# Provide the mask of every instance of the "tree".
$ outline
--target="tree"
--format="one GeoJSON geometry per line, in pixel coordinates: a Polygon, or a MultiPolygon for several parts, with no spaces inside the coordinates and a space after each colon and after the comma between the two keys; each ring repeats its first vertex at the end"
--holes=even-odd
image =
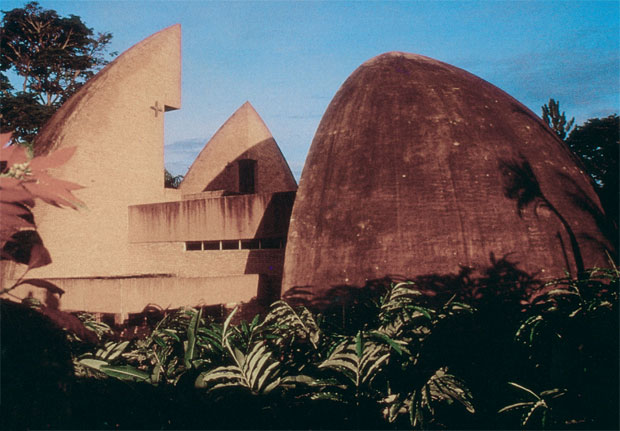
{"type": "Polygon", "coordinates": [[[112,37],[111,33],[99,33],[95,35],[92,29],[87,27],[78,16],[60,17],[56,11],[42,9],[37,2],[31,2],[23,7],[3,12],[0,30],[0,120],[0,129],[4,132],[14,132],[14,138],[18,143],[31,145],[35,135],[56,110],[91,77],[108,62],[107,58],[109,45],[112,37]],[[13,72],[21,82],[15,89],[6,75],[7,70],[13,72]]]}
{"type": "Polygon", "coordinates": [[[584,124],[575,128],[566,140],[567,145],[581,160],[589,175],[593,178],[595,187],[607,216],[617,229],[619,212],[619,180],[620,118],[614,114],[604,118],[595,118],[587,120],[584,124]]]}
{"type": "Polygon", "coordinates": [[[177,189],[183,179],[182,175],[173,176],[167,169],[164,169],[164,187],[166,188],[170,188],[177,189]]]}
{"type": "Polygon", "coordinates": [[[560,115],[560,103],[551,98],[548,104],[542,105],[542,118],[557,135],[562,140],[564,140],[570,131],[574,123],[574,118],[567,122],[564,111],[560,115]]]}

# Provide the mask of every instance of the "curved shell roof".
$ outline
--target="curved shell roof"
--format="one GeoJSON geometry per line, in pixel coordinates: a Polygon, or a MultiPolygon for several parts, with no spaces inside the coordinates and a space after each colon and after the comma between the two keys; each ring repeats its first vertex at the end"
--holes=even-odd
{"type": "Polygon", "coordinates": [[[611,248],[597,224],[603,219],[599,202],[588,178],[567,148],[536,115],[502,90],[463,70],[420,55],[392,52],[374,58],[361,65],[340,88],[325,113],[314,138],[303,171],[291,220],[284,269],[283,292],[293,287],[308,287],[316,294],[339,285],[362,286],[367,280],[390,276],[416,277],[421,275],[455,273],[463,266],[482,268],[490,266],[491,260],[505,257],[520,268],[543,278],[574,273],[580,268],[607,264],[605,250],[611,248]]]}

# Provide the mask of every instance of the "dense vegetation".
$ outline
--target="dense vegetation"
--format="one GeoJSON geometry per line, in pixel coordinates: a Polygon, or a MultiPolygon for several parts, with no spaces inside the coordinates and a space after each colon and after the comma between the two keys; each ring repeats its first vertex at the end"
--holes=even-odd
{"type": "Polygon", "coordinates": [[[0,131],[5,132],[12,132],[16,141],[24,145],[32,146],[37,133],[54,112],[92,76],[108,63],[108,50],[112,37],[110,33],[94,33],[93,29],[87,27],[78,16],[61,17],[55,10],[44,9],[36,2],[29,2],[22,8],[15,8],[9,11],[2,11],[3,16],[0,22],[0,131]]]}
{"type": "MultiPolygon", "coordinates": [[[[54,330],[55,344],[40,348],[50,340],[33,339],[24,344],[24,328],[11,320],[13,305],[3,304],[3,420],[8,428],[23,427],[158,429],[264,429],[268,428],[321,429],[515,429],[613,429],[618,427],[618,271],[592,269],[580,280],[564,279],[542,284],[500,261],[482,277],[473,278],[467,271],[448,277],[435,277],[400,283],[376,282],[359,291],[355,301],[314,313],[304,306],[290,306],[295,299],[274,302],[264,317],[257,315],[250,322],[237,320],[238,308],[219,323],[199,309],[189,308],[168,312],[139,338],[125,339],[84,312],[77,316],[88,330],[90,337],[69,332],[63,341],[54,330]],[[17,398],[6,390],[6,378],[46,389],[43,400],[19,390],[17,398]],[[70,378],[66,374],[70,353],[75,375],[70,378]],[[32,356],[43,350],[45,364],[32,356]],[[55,349],[55,360],[48,359],[55,349]]],[[[45,307],[30,300],[30,306],[45,311],[45,307]]]]}

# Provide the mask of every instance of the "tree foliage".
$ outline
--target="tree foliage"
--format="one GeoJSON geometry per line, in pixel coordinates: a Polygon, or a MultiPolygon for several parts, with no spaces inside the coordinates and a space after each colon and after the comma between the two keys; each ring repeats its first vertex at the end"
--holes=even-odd
{"type": "Polygon", "coordinates": [[[564,140],[570,131],[574,123],[574,117],[569,121],[566,120],[566,116],[564,112],[560,112],[560,102],[551,98],[548,104],[542,105],[542,118],[557,135],[562,140],[564,140]]]}
{"type": "Polygon", "coordinates": [[[60,17],[56,11],[43,9],[37,2],[30,2],[23,7],[3,12],[0,35],[0,69],[2,73],[0,81],[1,99],[1,130],[14,132],[18,143],[31,143],[38,130],[60,106],[103,66],[108,63],[107,57],[109,44],[113,35],[109,33],[94,34],[92,29],[87,27],[78,16],[60,17]],[[15,89],[8,78],[7,71],[17,75],[16,82],[20,81],[15,89]]]}
{"type": "Polygon", "coordinates": [[[175,176],[166,169],[164,169],[164,187],[166,188],[170,188],[177,189],[182,181],[184,177],[180,175],[175,176]]]}
{"type": "Polygon", "coordinates": [[[575,128],[570,134],[566,142],[569,147],[581,160],[589,175],[593,178],[597,192],[607,216],[618,226],[619,196],[620,192],[619,185],[620,118],[615,114],[602,118],[595,118],[587,120],[584,124],[575,128]]]}

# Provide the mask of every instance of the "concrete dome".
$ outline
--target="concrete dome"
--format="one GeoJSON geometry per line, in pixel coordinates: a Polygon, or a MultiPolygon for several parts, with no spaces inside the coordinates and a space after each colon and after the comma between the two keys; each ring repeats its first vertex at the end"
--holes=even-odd
{"type": "Polygon", "coordinates": [[[606,250],[611,248],[599,226],[604,217],[590,180],[569,150],[536,115],[502,90],[463,70],[423,56],[392,51],[374,58],[361,65],[343,84],[321,120],[304,167],[291,220],[284,269],[283,292],[293,287],[308,287],[316,294],[338,285],[362,286],[369,279],[398,275],[412,278],[420,275],[456,273],[463,266],[482,268],[490,266],[490,256],[505,257],[526,271],[544,278],[574,274],[582,267],[607,266],[606,250]]]}

